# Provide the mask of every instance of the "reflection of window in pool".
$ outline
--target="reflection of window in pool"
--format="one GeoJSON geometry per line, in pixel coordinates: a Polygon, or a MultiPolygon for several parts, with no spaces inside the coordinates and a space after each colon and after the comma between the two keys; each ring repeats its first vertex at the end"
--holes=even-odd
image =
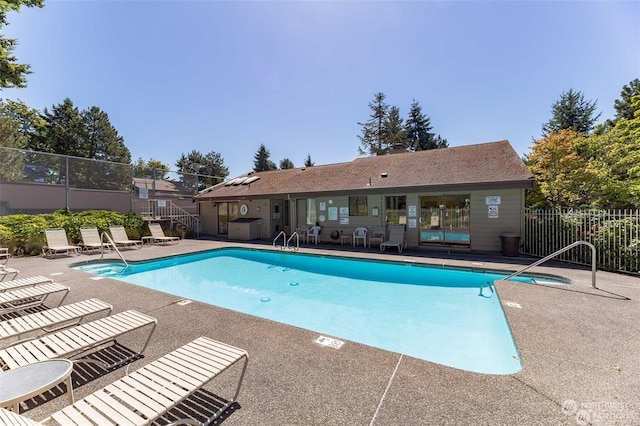
{"type": "Polygon", "coordinates": [[[387,196],[385,206],[386,221],[389,225],[400,224],[406,224],[406,196],[387,196]]]}

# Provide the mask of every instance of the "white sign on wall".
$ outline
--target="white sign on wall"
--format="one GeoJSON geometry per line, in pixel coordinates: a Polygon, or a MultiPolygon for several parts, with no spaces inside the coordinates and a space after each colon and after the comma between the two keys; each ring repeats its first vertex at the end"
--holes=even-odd
{"type": "Polygon", "coordinates": [[[497,205],[489,205],[488,208],[488,218],[499,218],[499,206],[497,205]]]}
{"type": "Polygon", "coordinates": [[[487,205],[500,205],[501,203],[501,196],[486,196],[485,203],[487,205]]]}

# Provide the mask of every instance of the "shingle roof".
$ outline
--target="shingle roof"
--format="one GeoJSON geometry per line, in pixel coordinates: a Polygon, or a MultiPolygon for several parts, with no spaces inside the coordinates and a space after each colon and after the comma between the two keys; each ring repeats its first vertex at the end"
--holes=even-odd
{"type": "Polygon", "coordinates": [[[533,180],[533,176],[507,140],[488,143],[417,152],[358,158],[351,162],[322,165],[310,167],[252,173],[251,176],[260,177],[249,184],[226,185],[222,183],[201,192],[196,198],[213,198],[261,196],[284,194],[379,190],[398,188],[435,187],[446,185],[501,184],[511,184],[518,187],[530,187],[533,180]]]}

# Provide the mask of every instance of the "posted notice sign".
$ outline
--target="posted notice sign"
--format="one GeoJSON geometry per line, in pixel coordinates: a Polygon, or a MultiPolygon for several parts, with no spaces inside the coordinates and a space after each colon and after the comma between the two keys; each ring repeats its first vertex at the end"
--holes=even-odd
{"type": "Polygon", "coordinates": [[[488,218],[499,218],[499,206],[497,205],[489,205],[488,208],[488,218]]]}

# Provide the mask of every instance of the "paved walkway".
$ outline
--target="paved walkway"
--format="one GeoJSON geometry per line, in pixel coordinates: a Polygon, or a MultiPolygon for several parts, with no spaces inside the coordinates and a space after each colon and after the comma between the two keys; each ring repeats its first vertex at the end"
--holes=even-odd
{"type": "MultiPolygon", "coordinates": [[[[73,288],[65,303],[95,296],[115,305],[115,312],[136,309],[156,317],[159,324],[145,357],[131,365],[134,369],[201,335],[205,335],[248,350],[250,363],[239,399],[240,408],[223,421],[225,425],[492,425],[573,425],[577,424],[626,425],[640,424],[640,278],[604,272],[597,272],[598,289],[591,289],[591,270],[556,264],[534,268],[534,272],[561,276],[573,281],[569,286],[524,285],[501,281],[496,286],[522,357],[524,368],[517,374],[502,376],[471,373],[347,341],[339,351],[314,344],[317,333],[198,302],[183,305],[177,304],[178,297],[109,279],[91,280],[89,275],[67,268],[73,262],[98,259],[100,255],[82,255],[77,257],[11,259],[8,265],[22,270],[20,276],[47,275],[73,288]]],[[[302,252],[399,260],[406,259],[433,264],[513,271],[534,260],[471,252],[428,249],[410,250],[400,255],[392,251],[382,254],[375,249],[353,249],[339,244],[322,246],[303,245],[302,252]]],[[[261,243],[246,244],[199,240],[183,240],[176,246],[146,246],[141,250],[128,250],[123,253],[127,260],[138,260],[234,245],[255,247],[261,243]]],[[[75,389],[76,398],[80,398],[122,376],[126,370],[122,368],[75,389]]],[[[39,420],[64,405],[67,398],[59,397],[26,412],[28,416],[39,420]]],[[[220,384],[229,384],[233,377],[221,376],[220,384]]],[[[263,248],[272,248],[269,241],[263,248]]]]}

